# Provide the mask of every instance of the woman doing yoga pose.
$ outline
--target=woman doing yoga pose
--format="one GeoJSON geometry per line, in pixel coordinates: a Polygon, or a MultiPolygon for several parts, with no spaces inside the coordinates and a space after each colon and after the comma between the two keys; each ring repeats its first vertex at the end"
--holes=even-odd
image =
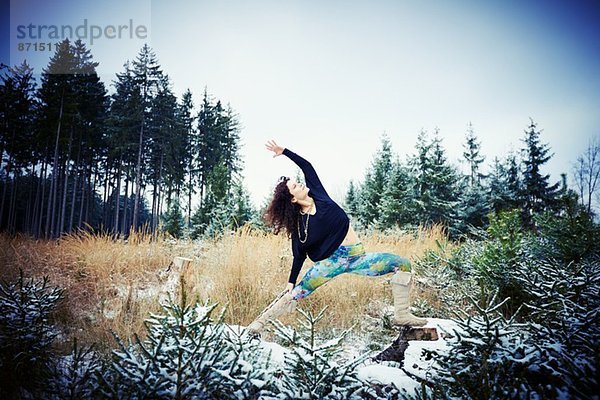
{"type": "Polygon", "coordinates": [[[345,273],[352,273],[367,276],[377,276],[395,273],[391,280],[394,302],[394,322],[399,325],[421,326],[427,323],[425,319],[415,317],[409,310],[409,294],[412,278],[410,261],[392,253],[367,253],[351,225],[348,217],[341,207],[332,200],[324,188],[311,163],[288,149],[278,145],[273,141],[269,141],[266,145],[267,150],[272,151],[275,157],[283,154],[299,166],[304,175],[306,184],[296,182],[283,176],[275,187],[273,198],[267,210],[266,218],[277,234],[283,230],[291,238],[293,261],[286,290],[247,327],[252,334],[260,334],[267,322],[295,309],[297,302],[306,297],[319,287],[338,275],[345,273]],[[307,256],[315,262],[297,285],[296,280],[307,256]]]}

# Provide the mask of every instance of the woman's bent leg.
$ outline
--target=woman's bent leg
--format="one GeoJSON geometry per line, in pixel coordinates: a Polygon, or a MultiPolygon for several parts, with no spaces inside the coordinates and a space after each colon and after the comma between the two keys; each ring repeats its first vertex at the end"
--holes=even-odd
{"type": "Polygon", "coordinates": [[[395,274],[391,280],[393,299],[394,297],[394,322],[399,325],[421,326],[427,322],[425,319],[419,318],[411,314],[409,309],[410,304],[409,297],[412,281],[411,266],[409,260],[394,254],[388,253],[366,253],[365,255],[351,261],[347,271],[365,276],[379,276],[394,272],[395,274]]]}

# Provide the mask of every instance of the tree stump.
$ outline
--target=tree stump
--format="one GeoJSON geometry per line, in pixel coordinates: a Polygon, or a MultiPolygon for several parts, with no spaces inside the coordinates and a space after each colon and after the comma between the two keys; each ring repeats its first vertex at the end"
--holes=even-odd
{"type": "Polygon", "coordinates": [[[404,354],[411,340],[432,341],[438,340],[438,334],[436,328],[431,327],[427,328],[419,327],[403,326],[399,328],[399,335],[392,344],[377,355],[371,359],[374,361],[392,361],[397,362],[404,366],[404,354]]]}

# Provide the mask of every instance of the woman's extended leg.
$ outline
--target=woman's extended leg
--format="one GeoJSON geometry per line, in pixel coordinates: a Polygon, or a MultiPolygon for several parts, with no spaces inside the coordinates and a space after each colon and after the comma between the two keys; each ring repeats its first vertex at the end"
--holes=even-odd
{"type": "Polygon", "coordinates": [[[348,271],[347,270],[347,259],[330,257],[330,258],[315,263],[305,274],[299,284],[296,285],[292,291],[292,296],[296,301],[306,297],[319,287],[323,285],[336,276],[348,271]]]}
{"type": "Polygon", "coordinates": [[[336,276],[346,271],[345,267],[348,263],[343,251],[335,252],[330,258],[315,263],[306,273],[299,284],[293,289],[291,293],[283,293],[269,306],[248,326],[247,330],[254,335],[259,335],[264,328],[267,322],[295,309],[298,300],[303,298],[312,293],[315,289],[324,284],[336,276]]]}

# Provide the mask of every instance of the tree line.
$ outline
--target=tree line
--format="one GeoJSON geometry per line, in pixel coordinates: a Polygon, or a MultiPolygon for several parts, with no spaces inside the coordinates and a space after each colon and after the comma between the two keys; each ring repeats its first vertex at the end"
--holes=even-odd
{"type": "MultiPolygon", "coordinates": [[[[242,171],[239,117],[231,106],[213,98],[206,89],[196,106],[190,88],[178,98],[172,91],[170,78],[162,69],[154,52],[145,44],[134,60],[126,62],[111,84],[111,93],[97,75],[97,64],[83,42],[64,40],[42,72],[38,86],[33,71],[26,62],[13,67],[3,65],[0,70],[0,231],[27,233],[35,237],[53,238],[80,229],[109,232],[125,238],[132,230],[146,229],[154,234],[160,227],[174,236],[215,234],[251,221],[260,224],[242,182],[242,171]]],[[[535,215],[543,212],[562,213],[569,204],[579,204],[589,216],[594,214],[592,203],[600,201],[597,188],[600,177],[600,143],[595,139],[577,160],[573,173],[574,189],[567,187],[566,174],[561,182],[553,182],[541,170],[551,157],[550,147],[541,140],[541,131],[533,120],[525,128],[521,151],[493,161],[488,173],[483,172],[484,157],[473,125],[467,126],[462,161],[465,173],[449,162],[438,130],[420,132],[413,153],[402,161],[392,150],[389,138],[385,137],[362,182],[350,182],[345,202],[347,210],[359,225],[365,228],[401,228],[438,223],[447,227],[451,235],[456,236],[487,226],[489,213],[520,208],[524,223],[533,228],[535,215]]]]}
{"type": "Polygon", "coordinates": [[[220,225],[242,224],[252,216],[249,200],[242,187],[239,118],[233,108],[210,96],[206,88],[197,110],[189,88],[179,99],[172,91],[170,78],[162,69],[154,52],[146,44],[133,61],[127,61],[112,83],[111,95],[96,72],[97,64],[83,42],[63,40],[42,73],[38,87],[32,69],[26,62],[13,67],[3,65],[0,74],[0,179],[0,230],[27,233],[37,237],[55,238],[78,229],[101,230],[124,236],[143,228],[155,233],[161,224],[168,225],[176,236],[184,229],[197,236],[209,229],[214,222],[220,225]],[[163,215],[169,215],[168,221],[160,221],[163,215]]]}
{"type": "Polygon", "coordinates": [[[463,172],[449,161],[438,129],[431,133],[424,130],[420,132],[413,153],[403,161],[393,152],[390,140],[385,134],[382,138],[380,146],[364,176],[362,182],[350,182],[345,201],[347,209],[357,223],[364,228],[390,229],[440,224],[446,227],[451,236],[458,237],[489,225],[489,215],[516,209],[520,210],[524,225],[535,230],[535,216],[547,213],[584,212],[591,218],[594,214],[592,205],[600,173],[600,147],[597,141],[591,141],[585,153],[579,157],[573,169],[574,189],[568,187],[566,174],[562,174],[562,181],[551,183],[549,175],[542,172],[544,166],[553,155],[549,146],[541,140],[541,131],[532,119],[525,128],[520,151],[511,153],[502,158],[495,158],[488,173],[483,172],[484,155],[481,150],[481,144],[471,123],[466,129],[461,162],[465,167],[463,172]]]}

